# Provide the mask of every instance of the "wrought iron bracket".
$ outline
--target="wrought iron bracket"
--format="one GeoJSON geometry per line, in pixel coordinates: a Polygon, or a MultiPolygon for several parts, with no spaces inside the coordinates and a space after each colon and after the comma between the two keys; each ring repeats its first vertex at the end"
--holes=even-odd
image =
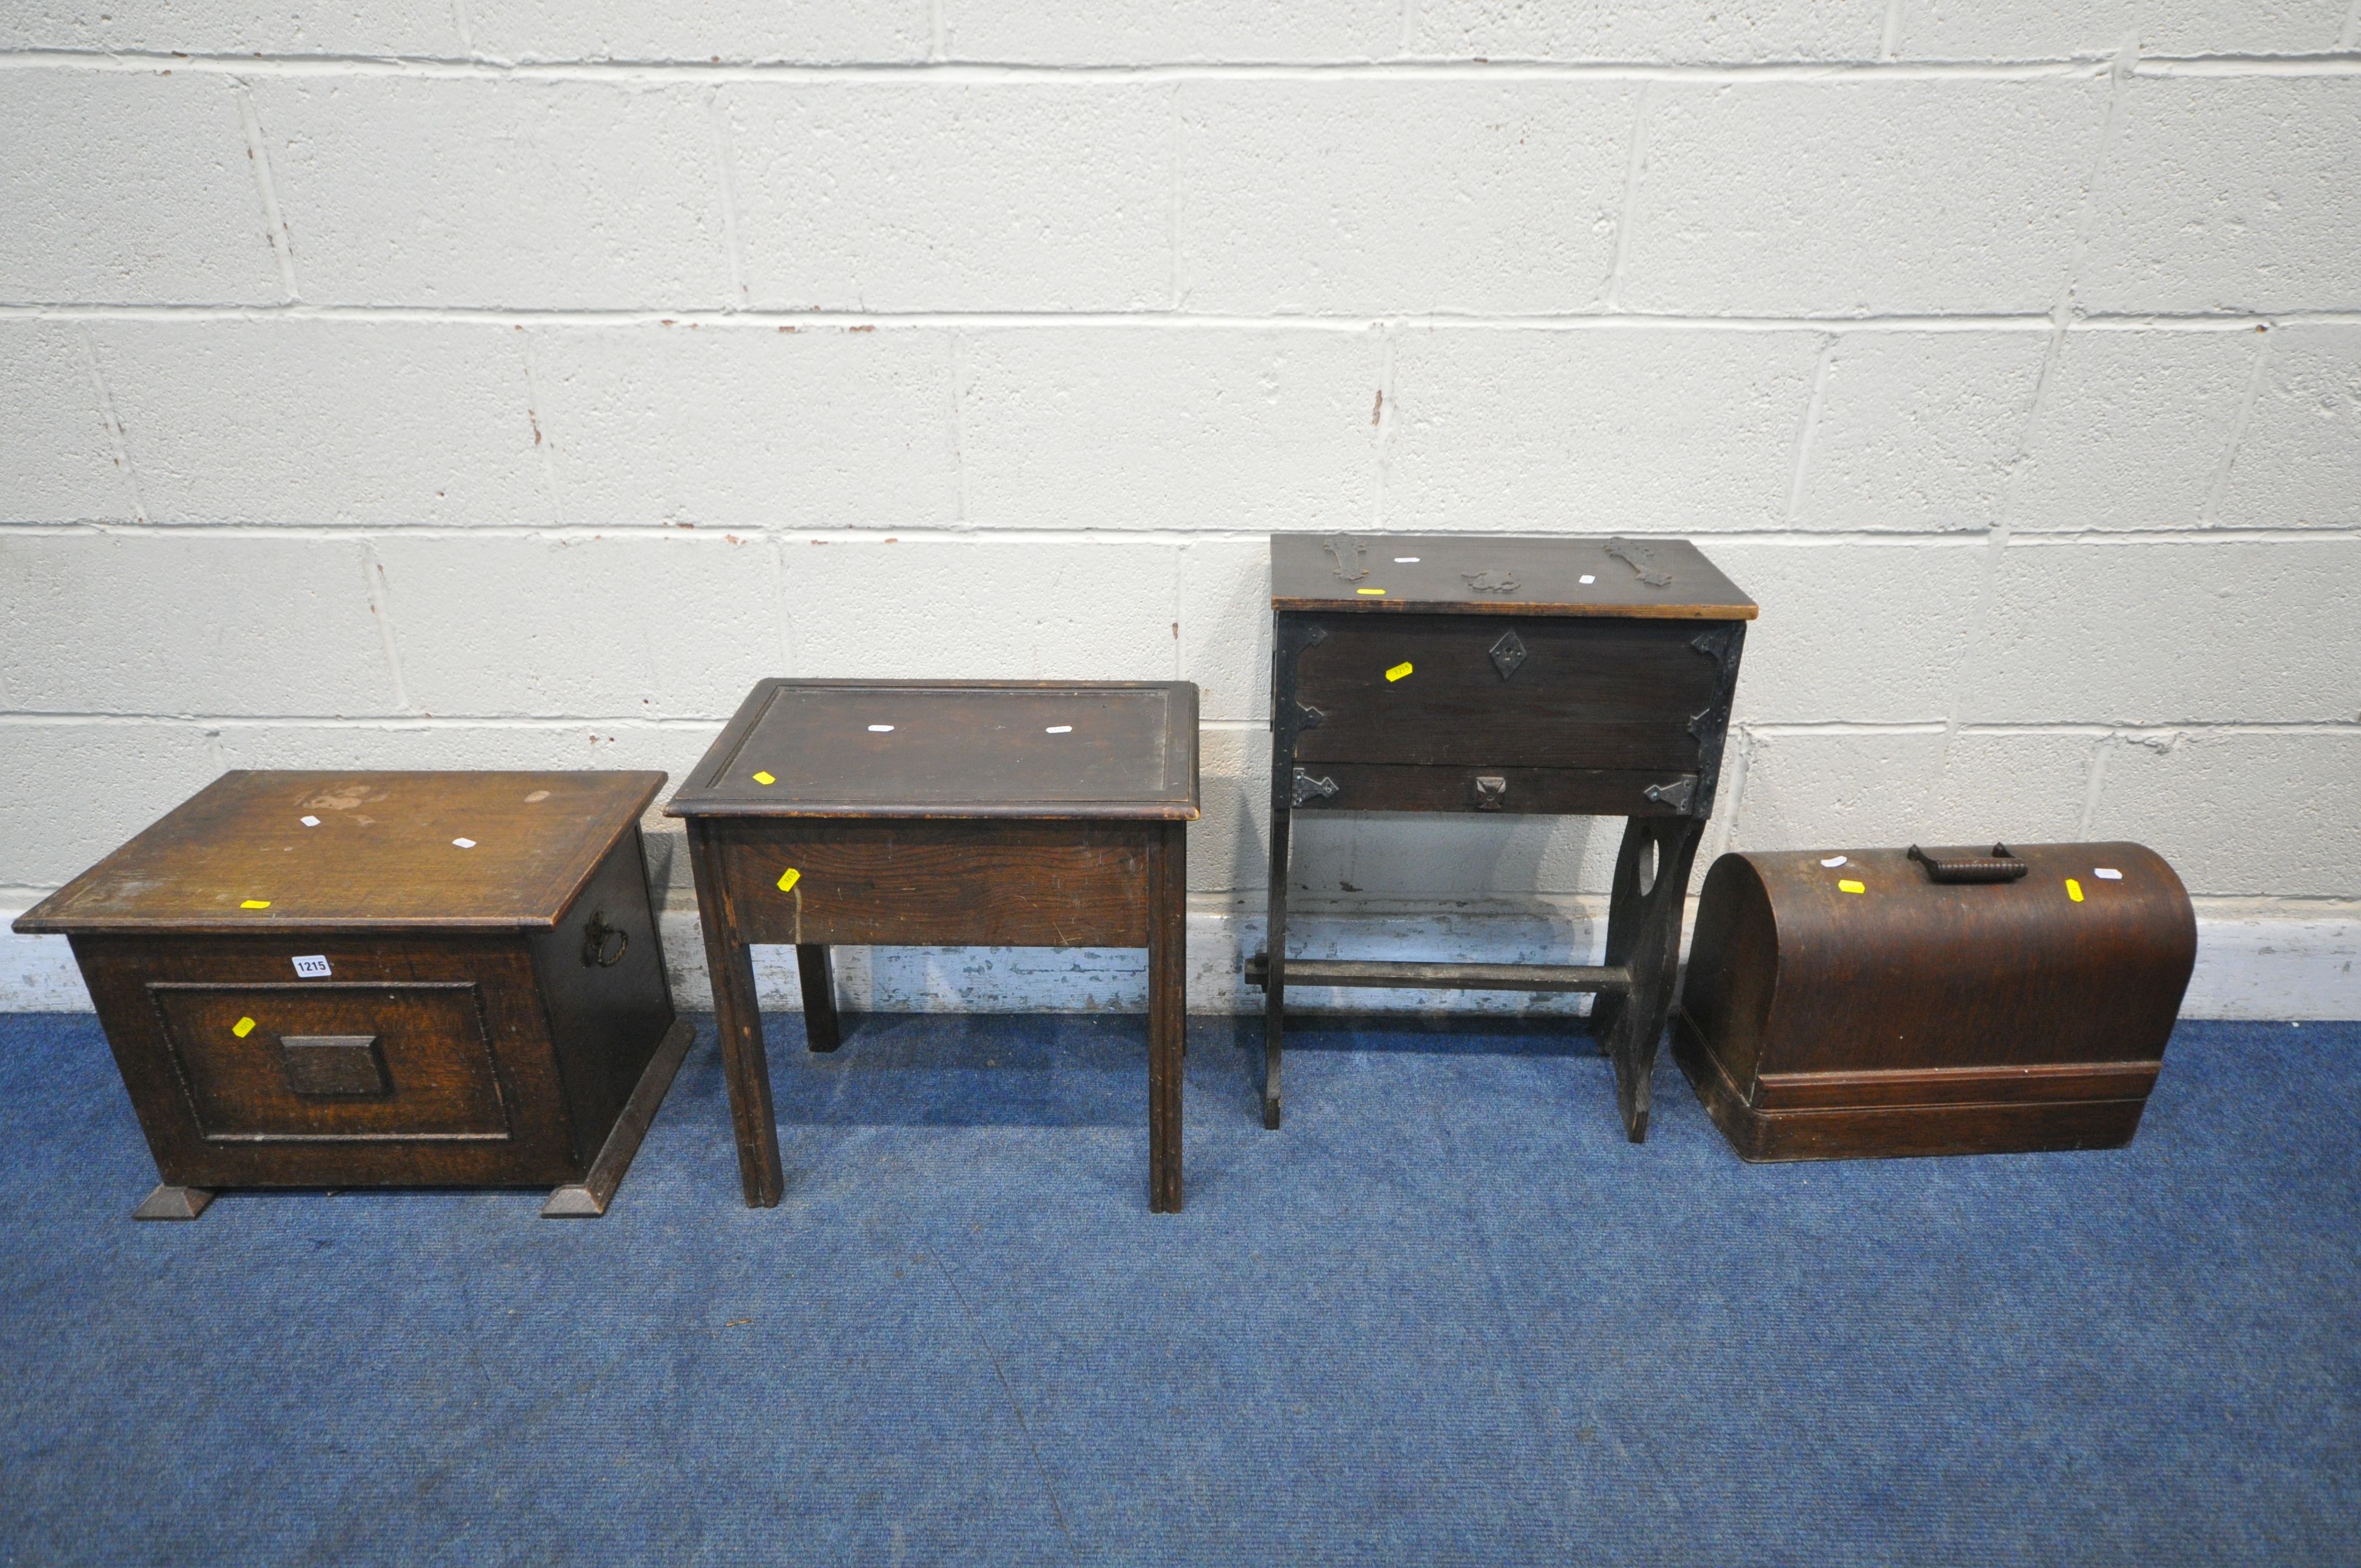
{"type": "Polygon", "coordinates": [[[1343,581],[1356,582],[1368,576],[1365,547],[1360,540],[1339,533],[1324,541],[1323,546],[1334,559],[1334,576],[1343,581]]]}
{"type": "Polygon", "coordinates": [[[1725,625],[1715,630],[1702,633],[1691,640],[1690,646],[1700,653],[1716,660],[1721,679],[1726,683],[1734,672],[1739,658],[1740,630],[1736,625],[1725,625]]]}
{"type": "Polygon", "coordinates": [[[1668,587],[1674,580],[1671,573],[1658,565],[1651,551],[1643,544],[1627,541],[1615,541],[1606,545],[1605,554],[1609,557],[1620,560],[1632,568],[1642,582],[1652,587],[1668,587]]]}
{"type": "Polygon", "coordinates": [[[1339,793],[1339,787],[1332,777],[1314,775],[1301,766],[1293,768],[1291,791],[1292,806],[1301,806],[1316,798],[1332,798],[1339,793]]]}
{"type": "Polygon", "coordinates": [[[1695,796],[1697,779],[1693,776],[1684,776],[1666,784],[1651,784],[1642,791],[1643,796],[1653,802],[1668,806],[1678,811],[1686,811],[1695,796]]]}

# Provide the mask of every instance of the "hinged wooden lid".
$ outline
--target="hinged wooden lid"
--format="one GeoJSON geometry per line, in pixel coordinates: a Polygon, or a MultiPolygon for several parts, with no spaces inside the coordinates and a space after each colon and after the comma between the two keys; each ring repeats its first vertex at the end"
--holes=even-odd
{"type": "Polygon", "coordinates": [[[1188,683],[1060,683],[773,680],[759,684],[664,809],[677,817],[857,817],[1194,819],[1198,816],[1196,686],[1188,683]]]}
{"type": "Polygon", "coordinates": [[[283,929],[545,928],[555,924],[620,837],[630,830],[667,778],[661,772],[236,772],[226,773],[16,921],[19,933],[279,930],[283,929]]]}
{"type": "Polygon", "coordinates": [[[1758,608],[1690,543],[1677,539],[1371,533],[1356,535],[1275,534],[1270,539],[1273,609],[1280,610],[1400,610],[1727,620],[1755,619],[1758,608]]]}

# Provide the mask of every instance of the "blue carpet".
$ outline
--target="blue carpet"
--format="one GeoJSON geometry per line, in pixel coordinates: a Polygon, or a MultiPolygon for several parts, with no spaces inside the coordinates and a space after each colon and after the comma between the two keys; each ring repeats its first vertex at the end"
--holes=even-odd
{"type": "Polygon", "coordinates": [[[14,1135],[0,1181],[0,1561],[118,1563],[2195,1563],[2361,1562],[2361,1025],[2182,1025],[2136,1146],[2099,1155],[1745,1168],[1665,1061],[1652,1142],[1621,1141],[1604,1062],[1562,1036],[1366,1023],[1304,1028],[1290,1058],[1288,1127],[1266,1135],[1254,1114],[1255,1025],[1199,1019],[1189,1062],[1187,1212],[1148,1214],[1140,1019],[884,1017],[860,1021],[838,1058],[807,1057],[793,1017],[772,1023],[788,1200],[767,1213],[741,1207],[709,1020],[611,1214],[598,1223],[541,1223],[536,1194],[227,1195],[194,1225],[133,1224],[154,1173],[94,1022],[84,1015],[0,1018],[0,1074],[14,1135]]]}

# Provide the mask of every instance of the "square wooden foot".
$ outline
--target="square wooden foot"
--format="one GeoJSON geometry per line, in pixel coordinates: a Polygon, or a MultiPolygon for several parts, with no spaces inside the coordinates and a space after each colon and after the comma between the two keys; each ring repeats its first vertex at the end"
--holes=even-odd
{"type": "Polygon", "coordinates": [[[601,1218],[623,1179],[692,1042],[695,1029],[687,1017],[678,1017],[648,1064],[584,1180],[554,1189],[540,1215],[544,1218],[601,1218]]]}
{"type": "Polygon", "coordinates": [[[140,1221],[194,1221],[205,1211],[216,1194],[211,1190],[159,1184],[135,1211],[134,1219],[140,1221]]]}

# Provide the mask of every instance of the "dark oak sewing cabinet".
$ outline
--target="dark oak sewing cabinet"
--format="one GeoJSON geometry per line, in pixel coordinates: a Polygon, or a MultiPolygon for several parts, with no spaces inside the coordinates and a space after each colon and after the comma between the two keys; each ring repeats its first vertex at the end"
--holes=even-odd
{"type": "Polygon", "coordinates": [[[645,878],[638,819],[664,781],[663,773],[322,773],[229,772],[17,920],[16,930],[68,935],[162,1179],[137,1217],[193,1220],[220,1189],[551,1185],[546,1217],[603,1214],[686,1053],[693,1030],[674,1014],[645,878]]]}
{"type": "Polygon", "coordinates": [[[1591,1025],[1614,1064],[1620,1108],[1631,1139],[1645,1138],[1654,1058],[1670,1007],[1688,872],[1712,806],[1746,628],[1758,608],[1686,541],[1441,535],[1271,537],[1273,614],[1272,813],[1268,950],[1247,961],[1246,979],[1266,991],[1265,1126],[1278,1127],[1287,984],[1597,992],[1591,1025]],[[1612,885],[1604,965],[1388,962],[1286,958],[1287,886],[1293,814],[1338,811],[1614,815],[1627,819],[1612,885]]]}

